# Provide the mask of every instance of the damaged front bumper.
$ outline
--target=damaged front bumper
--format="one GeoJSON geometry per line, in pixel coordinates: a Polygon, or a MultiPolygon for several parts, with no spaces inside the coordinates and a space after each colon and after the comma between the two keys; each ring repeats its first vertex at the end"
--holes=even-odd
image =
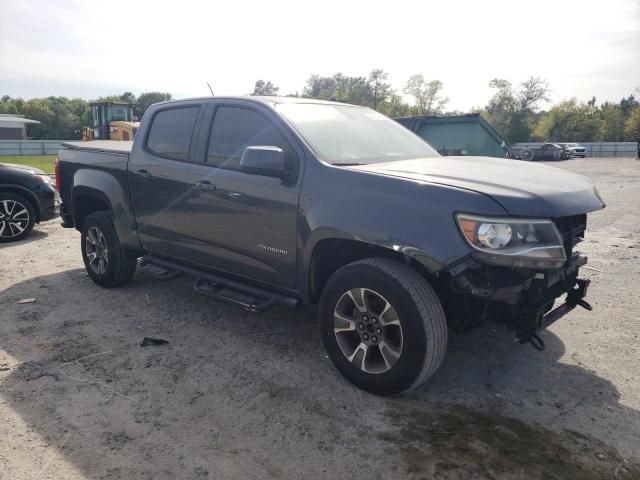
{"type": "Polygon", "coordinates": [[[561,269],[541,271],[522,269],[513,269],[482,264],[471,258],[450,269],[450,294],[454,297],[451,312],[454,324],[463,328],[487,319],[493,319],[505,324],[515,331],[516,340],[522,343],[531,342],[534,347],[541,349],[545,346],[537,333],[564,316],[579,305],[591,311],[591,307],[584,299],[588,291],[589,280],[578,278],[579,269],[587,263],[587,258],[576,251],[561,269]],[[554,309],[554,305],[557,299],[566,294],[565,302],[554,309]]]}

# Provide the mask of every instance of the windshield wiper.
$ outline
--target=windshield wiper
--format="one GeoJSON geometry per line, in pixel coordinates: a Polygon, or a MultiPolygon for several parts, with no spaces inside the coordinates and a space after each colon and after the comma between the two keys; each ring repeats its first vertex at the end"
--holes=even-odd
{"type": "Polygon", "coordinates": [[[355,166],[366,165],[365,163],[351,162],[348,162],[344,163],[332,163],[332,165],[339,166],[355,166]]]}

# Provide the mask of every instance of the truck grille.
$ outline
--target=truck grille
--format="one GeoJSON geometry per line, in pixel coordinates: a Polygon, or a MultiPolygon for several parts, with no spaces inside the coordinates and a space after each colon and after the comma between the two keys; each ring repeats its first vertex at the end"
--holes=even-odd
{"type": "Polygon", "coordinates": [[[555,223],[563,238],[564,249],[568,260],[571,259],[573,251],[573,247],[583,240],[586,227],[587,215],[585,214],[555,218],[555,223]]]}

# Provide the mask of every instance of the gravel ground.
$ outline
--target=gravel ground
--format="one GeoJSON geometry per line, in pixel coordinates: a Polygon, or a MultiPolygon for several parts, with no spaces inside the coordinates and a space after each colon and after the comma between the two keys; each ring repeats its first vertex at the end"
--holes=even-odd
{"type": "Polygon", "coordinates": [[[591,215],[588,236],[580,248],[589,255],[591,269],[583,273],[593,281],[589,296],[595,311],[576,310],[542,334],[548,348],[543,352],[514,343],[510,333],[491,323],[465,334],[451,336],[444,366],[421,392],[398,398],[379,398],[355,389],[338,375],[322,351],[313,310],[275,309],[262,315],[249,314],[194,293],[186,277],[166,283],[139,275],[125,288],[106,290],[93,285],[82,267],[78,232],[60,228],[56,220],[38,226],[29,239],[0,249],[0,479],[113,479],[344,478],[543,479],[640,478],[640,162],[629,159],[587,159],[566,161],[554,166],[588,175],[595,181],[609,208],[591,215]],[[144,336],[166,339],[170,344],[144,348],[139,345],[144,336]],[[21,299],[33,297],[34,303],[18,304],[21,299]]]}

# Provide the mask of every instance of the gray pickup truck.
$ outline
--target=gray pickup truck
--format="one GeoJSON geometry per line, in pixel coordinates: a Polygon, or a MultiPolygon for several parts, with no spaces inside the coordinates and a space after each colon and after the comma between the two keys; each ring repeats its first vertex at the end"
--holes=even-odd
{"type": "Polygon", "coordinates": [[[317,303],[321,334],[327,354],[339,371],[355,385],[378,394],[396,394],[419,387],[437,370],[444,357],[449,331],[462,331],[486,319],[505,322],[519,341],[545,347],[537,332],[579,305],[591,309],[584,299],[589,281],[577,277],[587,259],[573,248],[585,234],[588,213],[605,207],[595,187],[587,178],[550,167],[495,158],[443,157],[416,135],[394,121],[368,108],[308,99],[265,97],[239,98],[211,97],[154,104],[145,114],[134,142],[89,142],[70,144],[60,152],[57,167],[63,225],[80,230],[82,257],[90,277],[100,286],[113,287],[129,281],[137,267],[164,280],[181,274],[193,277],[197,292],[258,312],[276,303],[291,306],[317,303]],[[564,302],[554,308],[555,300],[566,294],[564,302]]]}

